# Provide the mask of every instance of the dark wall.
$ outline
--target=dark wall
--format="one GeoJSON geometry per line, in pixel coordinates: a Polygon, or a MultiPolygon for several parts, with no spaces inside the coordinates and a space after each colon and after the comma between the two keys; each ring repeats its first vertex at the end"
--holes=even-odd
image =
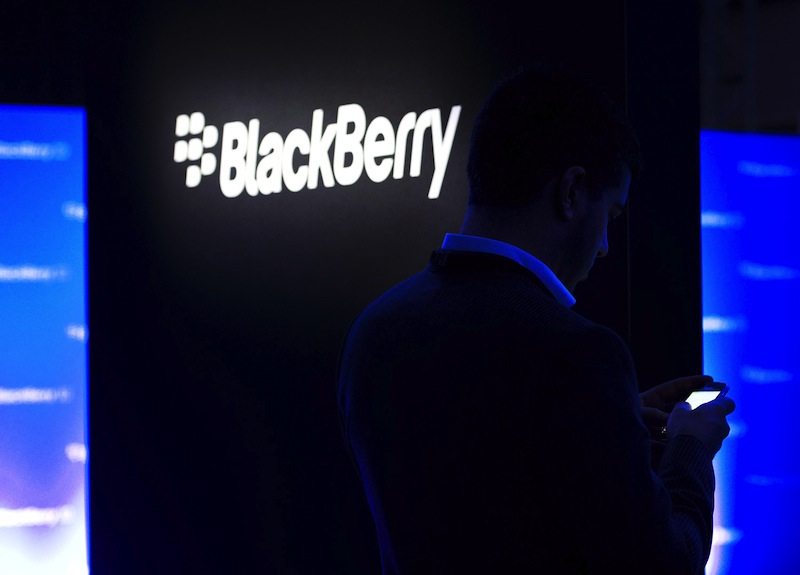
{"type": "MultiPolygon", "coordinates": [[[[368,3],[268,5],[231,0],[227,2],[119,3],[99,9],[80,2],[69,7],[17,5],[26,32],[5,23],[16,52],[3,67],[14,81],[1,86],[0,101],[82,104],[88,108],[89,156],[91,555],[97,573],[255,572],[276,573],[375,573],[379,563],[369,511],[341,442],[336,415],[334,376],[338,346],[351,318],[376,295],[423,266],[445,232],[458,230],[466,203],[465,163],[472,118],[495,80],[518,65],[538,59],[562,62],[591,74],[621,105],[627,96],[624,2],[589,7],[578,1],[535,7],[523,2],[407,2],[388,13],[368,3]],[[426,199],[433,168],[427,147],[421,177],[374,184],[363,178],[353,185],[251,197],[224,198],[212,176],[191,190],[184,185],[185,166],[172,162],[176,116],[202,110],[209,124],[255,119],[284,136],[295,127],[309,130],[312,110],[322,108],[328,124],[339,106],[358,101],[370,119],[384,114],[395,126],[405,112],[441,108],[444,122],[452,105],[463,106],[440,198],[426,199]]],[[[664,191],[657,160],[647,160],[650,177],[632,191],[631,249],[623,225],[611,236],[611,254],[594,268],[592,280],[579,288],[577,309],[628,337],[631,332],[640,371],[664,374],[663,355],[647,355],[650,340],[639,326],[667,319],[663,338],[682,344],[669,368],[692,366],[697,309],[683,300],[699,297],[692,270],[682,275],[680,290],[662,278],[682,268],[683,256],[663,249],[657,234],[682,234],[687,228],[671,226],[649,201],[664,191]],[[667,290],[682,319],[665,318],[659,300],[628,298],[628,263],[633,291],[667,290]]],[[[691,149],[692,133],[676,131],[647,107],[652,96],[686,81],[680,65],[669,78],[655,77],[641,59],[631,59],[627,79],[631,110],[650,157],[691,149]],[[657,148],[661,133],[669,133],[671,149],[657,148]]],[[[628,24],[629,42],[644,51],[659,19],[636,11],[637,33],[628,24]]],[[[679,91],[683,104],[674,113],[693,115],[687,92],[679,91]]],[[[691,201],[676,208],[689,222],[694,216],[691,201]]]]}
{"type": "Polygon", "coordinates": [[[630,275],[630,346],[637,364],[640,387],[645,388],[669,379],[702,372],[702,331],[700,245],[700,187],[699,142],[700,131],[699,4],[695,2],[676,4],[664,1],[627,2],[628,109],[631,120],[637,128],[644,155],[644,174],[629,199],[630,275]]]}

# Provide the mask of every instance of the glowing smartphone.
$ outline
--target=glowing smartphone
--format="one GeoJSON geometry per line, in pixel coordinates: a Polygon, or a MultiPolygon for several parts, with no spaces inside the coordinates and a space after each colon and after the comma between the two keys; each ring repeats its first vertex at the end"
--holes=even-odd
{"type": "Polygon", "coordinates": [[[714,382],[692,392],[685,401],[689,403],[692,409],[694,409],[700,405],[707,403],[720,396],[724,396],[727,392],[729,388],[727,384],[719,382],[714,382]]]}

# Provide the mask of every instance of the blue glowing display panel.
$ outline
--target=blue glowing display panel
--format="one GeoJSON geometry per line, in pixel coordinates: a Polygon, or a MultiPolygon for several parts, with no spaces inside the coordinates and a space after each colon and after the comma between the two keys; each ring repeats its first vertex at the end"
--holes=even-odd
{"type": "Polygon", "coordinates": [[[85,114],[82,109],[0,105],[0,555],[0,573],[7,575],[84,575],[88,572],[86,514],[86,391],[87,385],[85,143],[85,114]]]}
{"type": "Polygon", "coordinates": [[[800,137],[728,133],[709,131],[701,132],[701,179],[704,360],[706,373],[729,383],[737,409],[731,419],[732,433],[714,462],[718,477],[715,542],[707,573],[752,575],[800,572],[800,555],[796,550],[797,518],[800,514],[800,462],[795,423],[800,391],[797,384],[800,371],[797,328],[800,318],[800,137]]]}

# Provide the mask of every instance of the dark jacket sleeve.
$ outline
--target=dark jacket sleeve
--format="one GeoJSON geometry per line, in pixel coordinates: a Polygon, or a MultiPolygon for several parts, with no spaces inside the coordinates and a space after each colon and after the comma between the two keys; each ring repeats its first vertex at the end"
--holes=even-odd
{"type": "Polygon", "coordinates": [[[606,328],[597,326],[574,342],[579,355],[562,368],[568,377],[584,383],[587,401],[578,401],[572,440],[577,448],[585,442],[596,447],[582,450],[586,455],[585,462],[580,464],[573,484],[586,516],[585,526],[592,529],[604,524],[608,529],[598,533],[583,533],[581,538],[588,542],[587,561],[617,573],[702,574],[711,546],[714,481],[711,455],[699,440],[690,436],[678,436],[667,444],[657,472],[651,469],[650,438],[641,416],[641,405],[632,361],[628,349],[618,336],[606,328]]]}

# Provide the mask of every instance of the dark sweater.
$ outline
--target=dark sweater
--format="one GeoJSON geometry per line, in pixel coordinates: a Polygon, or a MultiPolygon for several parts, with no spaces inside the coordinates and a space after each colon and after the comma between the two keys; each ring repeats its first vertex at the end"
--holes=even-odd
{"type": "Polygon", "coordinates": [[[710,454],[696,438],[681,435],[667,444],[657,473],[650,469],[650,438],[642,422],[635,372],[627,346],[615,333],[558,304],[536,276],[512,260],[489,254],[436,250],[427,269],[389,290],[356,318],[343,347],[339,374],[339,408],[346,441],[354,456],[375,521],[384,574],[465,573],[702,573],[710,548],[714,481],[710,454]]]}

